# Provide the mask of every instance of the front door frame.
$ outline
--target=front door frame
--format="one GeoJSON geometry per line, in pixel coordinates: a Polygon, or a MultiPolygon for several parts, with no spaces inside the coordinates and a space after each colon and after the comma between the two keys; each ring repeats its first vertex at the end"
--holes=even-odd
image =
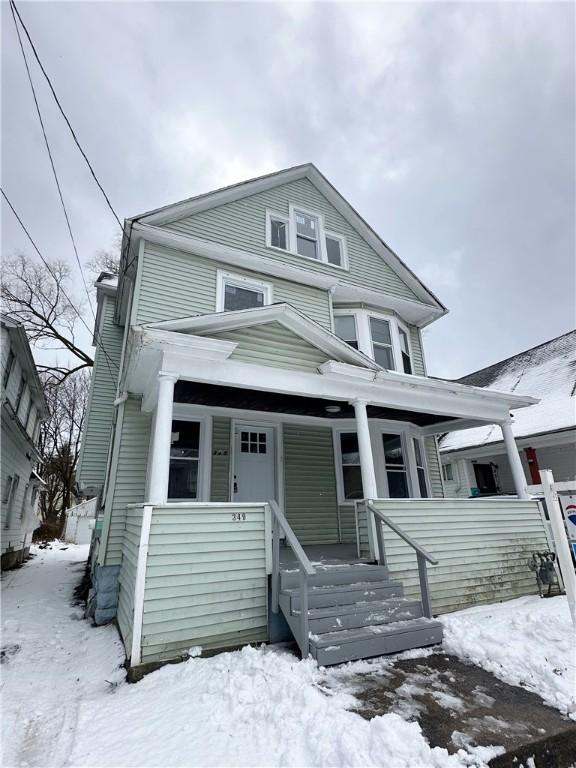
{"type": "Polygon", "coordinates": [[[230,501],[234,501],[234,478],[236,463],[236,432],[238,428],[255,428],[256,430],[260,427],[273,429],[274,438],[275,460],[274,464],[275,476],[275,492],[276,500],[282,511],[284,511],[284,471],[283,438],[282,423],[278,421],[264,419],[260,418],[254,419],[240,418],[236,419],[232,418],[230,425],[230,465],[229,488],[229,497],[230,501]]]}

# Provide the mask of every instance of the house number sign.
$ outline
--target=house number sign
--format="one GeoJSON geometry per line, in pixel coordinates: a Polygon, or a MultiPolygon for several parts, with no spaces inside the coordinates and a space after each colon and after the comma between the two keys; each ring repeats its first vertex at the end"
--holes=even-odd
{"type": "Polygon", "coordinates": [[[232,513],[232,520],[237,522],[246,520],[246,513],[244,512],[238,512],[236,513],[232,513]]]}

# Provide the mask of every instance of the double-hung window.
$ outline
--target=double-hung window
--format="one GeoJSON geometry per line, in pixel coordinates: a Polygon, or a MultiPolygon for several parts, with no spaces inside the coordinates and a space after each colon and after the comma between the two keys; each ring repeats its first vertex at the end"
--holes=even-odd
{"type": "Polygon", "coordinates": [[[414,447],[419,489],[421,498],[427,498],[429,497],[424,456],[424,448],[422,440],[418,438],[414,438],[413,441],[414,447]]]}
{"type": "Polygon", "coordinates": [[[349,345],[355,349],[358,349],[358,336],[357,332],[356,319],[352,313],[348,315],[337,315],[334,317],[335,329],[335,334],[349,345]]]}
{"type": "Polygon", "coordinates": [[[24,375],[25,374],[21,374],[20,380],[17,392],[16,399],[14,406],[14,411],[18,414],[19,407],[23,396],[24,390],[26,383],[26,379],[24,375]]]}
{"type": "Polygon", "coordinates": [[[398,329],[400,345],[400,351],[404,373],[411,374],[412,372],[412,366],[409,341],[407,332],[398,324],[398,329]]]}
{"type": "Polygon", "coordinates": [[[199,489],[200,437],[200,421],[174,420],[172,426],[170,457],[169,482],[168,499],[194,500],[198,499],[199,489]]]}
{"type": "Polygon", "coordinates": [[[241,276],[219,271],[217,286],[217,311],[236,311],[262,307],[271,303],[272,293],[272,285],[241,276]]]}
{"type": "Polygon", "coordinates": [[[395,370],[393,347],[390,321],[384,319],[371,316],[369,320],[370,334],[372,346],[372,356],[377,363],[387,370],[395,370]]]}
{"type": "Polygon", "coordinates": [[[360,462],[358,440],[356,432],[341,432],[339,436],[342,471],[342,480],[344,500],[351,501],[363,498],[363,491],[360,462]]]}
{"type": "Polygon", "coordinates": [[[403,447],[401,434],[394,434],[382,433],[382,439],[389,496],[391,498],[409,498],[409,489],[407,465],[403,447]]]}
{"type": "Polygon", "coordinates": [[[294,210],[294,216],[296,227],[296,250],[299,255],[318,260],[321,258],[320,229],[318,217],[307,214],[298,210],[294,210]]]}

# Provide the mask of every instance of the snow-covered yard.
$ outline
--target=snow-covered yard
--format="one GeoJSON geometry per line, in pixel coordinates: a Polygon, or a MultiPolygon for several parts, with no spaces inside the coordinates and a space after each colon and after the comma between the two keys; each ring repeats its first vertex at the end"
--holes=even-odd
{"type": "MultiPolygon", "coordinates": [[[[80,580],[86,547],[56,545],[50,550],[35,550],[35,558],[19,570],[5,574],[2,581],[5,663],[3,667],[3,766],[385,766],[389,768],[452,768],[482,764],[498,751],[494,749],[461,750],[457,755],[429,746],[417,724],[392,713],[366,720],[351,710],[357,703],[346,684],[352,671],[385,669],[393,660],[386,658],[325,671],[311,661],[302,662],[287,651],[272,648],[248,649],[161,668],[134,686],[123,682],[122,649],[114,627],[92,628],[71,604],[72,589],[80,580]]],[[[445,617],[447,651],[470,659],[507,681],[528,687],[549,703],[576,718],[574,640],[565,598],[525,598],[505,604],[472,609],[445,617]]]]}

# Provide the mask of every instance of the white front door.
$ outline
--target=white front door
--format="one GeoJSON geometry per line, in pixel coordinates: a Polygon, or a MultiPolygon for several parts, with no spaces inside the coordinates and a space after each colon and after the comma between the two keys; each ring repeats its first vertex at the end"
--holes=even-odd
{"type": "Polygon", "coordinates": [[[265,502],[276,497],[275,466],[275,427],[252,425],[235,425],[235,437],[233,489],[233,501],[240,502],[265,502]]]}

